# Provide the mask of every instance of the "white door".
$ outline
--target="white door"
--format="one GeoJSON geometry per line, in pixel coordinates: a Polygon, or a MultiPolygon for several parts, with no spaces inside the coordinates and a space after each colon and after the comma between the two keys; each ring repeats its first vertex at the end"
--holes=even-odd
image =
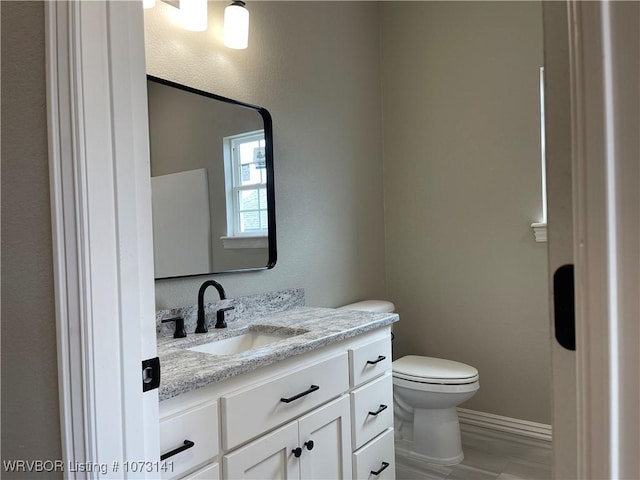
{"type": "MultiPolygon", "coordinates": [[[[158,390],[146,388],[153,385],[152,368],[143,373],[143,361],[156,356],[150,181],[142,2],[93,2],[45,2],[47,50],[47,83],[52,215],[63,461],[68,465],[99,465],[102,478],[157,478],[159,454],[158,390]]],[[[96,474],[77,472],[75,478],[89,477],[96,474]]]]}
{"type": "Polygon", "coordinates": [[[638,456],[640,437],[640,313],[640,138],[640,4],[636,2],[583,2],[572,0],[569,5],[571,63],[574,200],[574,249],[576,261],[576,306],[578,410],[578,477],[583,478],[640,478],[640,463],[638,456]]]}
{"type": "Polygon", "coordinates": [[[640,465],[637,454],[640,441],[640,416],[637,406],[640,402],[640,304],[637,299],[640,288],[640,158],[638,135],[640,129],[640,4],[636,2],[582,2],[571,0],[568,5],[543,2],[544,21],[547,127],[549,210],[549,254],[551,275],[564,263],[575,263],[576,353],[566,350],[552,338],[554,478],[640,478],[640,465]]]}
{"type": "Polygon", "coordinates": [[[302,450],[300,458],[300,466],[301,478],[307,480],[321,480],[328,479],[341,480],[351,478],[351,441],[350,404],[348,394],[299,419],[299,446],[302,450]]]}
{"type": "Polygon", "coordinates": [[[292,422],[246,445],[223,457],[223,478],[227,480],[251,479],[256,480],[291,480],[300,479],[299,459],[292,452],[298,447],[298,422],[292,422]]]}

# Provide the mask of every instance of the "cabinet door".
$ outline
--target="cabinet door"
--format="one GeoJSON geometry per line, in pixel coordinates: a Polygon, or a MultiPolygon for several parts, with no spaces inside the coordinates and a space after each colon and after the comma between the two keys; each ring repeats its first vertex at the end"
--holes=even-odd
{"type": "Polygon", "coordinates": [[[349,397],[346,395],[300,418],[298,422],[299,446],[302,450],[300,461],[301,478],[305,480],[350,479],[352,469],[351,465],[350,410],[349,397]],[[309,442],[313,442],[311,449],[309,442]]]}
{"type": "Polygon", "coordinates": [[[299,480],[299,462],[292,452],[297,447],[298,439],[297,422],[293,422],[279,429],[256,440],[223,457],[223,478],[227,480],[245,479],[266,480],[299,480]]]}
{"type": "Polygon", "coordinates": [[[203,468],[183,478],[182,480],[219,480],[219,463],[214,463],[203,468]]]}

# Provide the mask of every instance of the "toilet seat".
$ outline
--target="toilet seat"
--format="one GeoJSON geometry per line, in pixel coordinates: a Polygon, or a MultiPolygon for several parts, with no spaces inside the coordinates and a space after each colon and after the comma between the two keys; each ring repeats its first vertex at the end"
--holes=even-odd
{"type": "Polygon", "coordinates": [[[397,360],[392,363],[392,369],[393,377],[407,381],[426,384],[443,385],[461,385],[474,383],[478,381],[479,377],[477,369],[463,363],[454,361],[430,357],[426,357],[413,355],[408,355],[397,360]]]}

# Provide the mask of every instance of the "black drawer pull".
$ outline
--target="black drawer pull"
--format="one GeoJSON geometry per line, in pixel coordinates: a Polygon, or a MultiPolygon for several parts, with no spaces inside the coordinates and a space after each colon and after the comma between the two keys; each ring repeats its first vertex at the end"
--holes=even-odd
{"type": "Polygon", "coordinates": [[[281,398],[280,401],[285,403],[289,403],[307,395],[318,390],[319,390],[320,387],[316,385],[311,385],[309,389],[305,391],[293,396],[289,398],[281,398]]]}
{"type": "Polygon", "coordinates": [[[370,474],[377,476],[381,474],[390,464],[386,462],[382,462],[381,468],[377,471],[370,471],[370,474]]]}
{"type": "Polygon", "coordinates": [[[160,459],[163,461],[196,445],[195,444],[194,442],[189,440],[184,440],[184,444],[179,447],[171,451],[161,455],[160,459]]]}
{"type": "Polygon", "coordinates": [[[377,411],[373,412],[374,411],[369,411],[368,414],[373,416],[377,416],[380,413],[388,408],[387,405],[385,405],[381,404],[378,409],[377,411]]]}
{"type": "Polygon", "coordinates": [[[386,357],[381,355],[380,354],[377,359],[373,361],[369,360],[365,363],[373,365],[378,363],[386,359],[386,357]]]}

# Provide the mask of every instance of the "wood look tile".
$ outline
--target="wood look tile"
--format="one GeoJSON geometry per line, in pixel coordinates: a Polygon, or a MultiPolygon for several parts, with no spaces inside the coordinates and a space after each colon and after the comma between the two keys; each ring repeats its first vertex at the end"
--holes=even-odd
{"type": "Polygon", "coordinates": [[[445,466],[428,463],[412,454],[408,449],[409,445],[401,440],[396,443],[396,475],[398,480],[546,480],[552,479],[551,456],[551,442],[475,427],[466,426],[462,431],[462,440],[465,459],[460,464],[453,466],[445,466]]]}

